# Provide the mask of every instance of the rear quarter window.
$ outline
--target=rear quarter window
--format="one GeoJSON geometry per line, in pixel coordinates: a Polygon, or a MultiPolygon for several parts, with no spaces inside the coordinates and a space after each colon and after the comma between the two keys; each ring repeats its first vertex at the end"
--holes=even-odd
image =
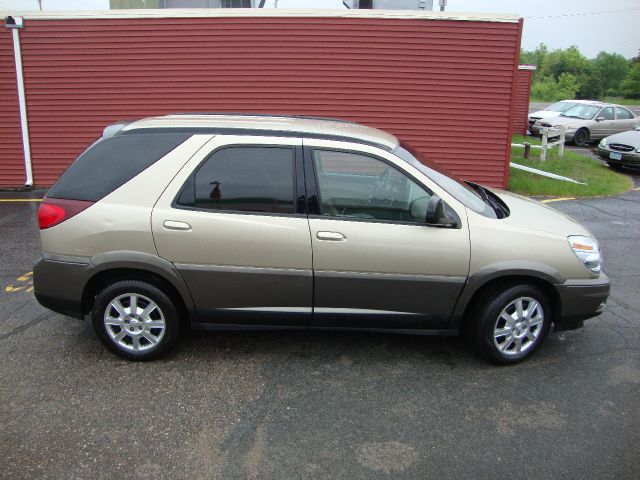
{"type": "Polygon", "coordinates": [[[47,196],[53,198],[90,201],[98,201],[136,176],[170,152],[189,138],[190,134],[155,134],[126,134],[99,140],[91,146],[76,159],[48,192],[47,196]]]}

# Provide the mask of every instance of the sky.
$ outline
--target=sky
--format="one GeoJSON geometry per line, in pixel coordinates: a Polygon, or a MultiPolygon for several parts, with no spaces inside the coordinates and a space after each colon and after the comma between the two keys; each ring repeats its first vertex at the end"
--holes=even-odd
{"type": "MultiPolygon", "coordinates": [[[[629,59],[640,54],[640,0],[448,0],[447,11],[494,13],[514,13],[524,18],[522,47],[527,50],[533,50],[541,43],[545,43],[550,49],[565,48],[576,44],[589,59],[595,57],[599,51],[618,53],[629,59]]],[[[44,10],[72,10],[109,9],[109,0],[43,0],[44,10]]],[[[278,0],[278,8],[344,8],[341,0],[278,0]]],[[[0,0],[0,9],[37,9],[37,0],[0,0]]],[[[273,6],[275,0],[267,0],[266,6],[273,6]]],[[[438,0],[434,0],[434,9],[438,9],[438,0]]]]}

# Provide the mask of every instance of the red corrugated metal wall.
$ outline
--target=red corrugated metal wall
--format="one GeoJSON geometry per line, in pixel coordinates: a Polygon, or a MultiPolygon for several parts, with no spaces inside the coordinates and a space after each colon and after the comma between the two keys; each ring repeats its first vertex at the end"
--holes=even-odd
{"type": "Polygon", "coordinates": [[[496,186],[506,186],[514,74],[519,50],[521,24],[509,22],[496,22],[376,18],[345,18],[206,17],[184,18],[26,20],[22,35],[24,65],[35,180],[36,185],[50,185],[78,153],[99,134],[105,125],[118,120],[183,111],[228,111],[301,114],[340,117],[387,130],[410,143],[436,161],[462,176],[496,186]]]}
{"type": "Polygon", "coordinates": [[[18,100],[12,39],[12,34],[10,30],[6,29],[3,20],[0,24],[0,187],[14,187],[24,186],[25,182],[24,152],[22,146],[18,100]]]}
{"type": "Polygon", "coordinates": [[[517,77],[515,101],[515,107],[513,110],[514,119],[513,120],[513,128],[512,133],[526,135],[528,127],[528,116],[530,93],[531,86],[532,70],[524,69],[519,69],[517,77]]]}

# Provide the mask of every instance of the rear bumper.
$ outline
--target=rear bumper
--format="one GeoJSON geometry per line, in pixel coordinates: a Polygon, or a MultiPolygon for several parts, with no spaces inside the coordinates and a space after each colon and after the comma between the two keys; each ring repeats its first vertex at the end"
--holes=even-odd
{"type": "Polygon", "coordinates": [[[580,328],[583,324],[584,320],[600,315],[605,308],[607,299],[610,292],[610,283],[608,278],[603,272],[598,278],[585,280],[574,280],[557,286],[557,290],[560,297],[560,312],[555,324],[555,330],[559,331],[580,328]]]}
{"type": "Polygon", "coordinates": [[[82,304],[82,296],[84,287],[91,273],[92,267],[89,258],[75,257],[50,256],[46,254],[38,260],[34,268],[33,278],[34,284],[34,293],[38,301],[42,306],[59,313],[73,317],[82,319],[84,315],[82,304]]]}

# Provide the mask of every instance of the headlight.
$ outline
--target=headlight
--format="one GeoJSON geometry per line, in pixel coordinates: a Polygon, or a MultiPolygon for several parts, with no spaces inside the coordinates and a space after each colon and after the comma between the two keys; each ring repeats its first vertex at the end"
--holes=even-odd
{"type": "Polygon", "coordinates": [[[606,148],[607,144],[604,138],[600,141],[599,146],[601,148],[606,148]]]}
{"type": "Polygon", "coordinates": [[[598,243],[595,239],[584,236],[569,236],[568,239],[570,245],[573,251],[585,266],[588,269],[594,274],[598,275],[601,271],[601,256],[598,243]]]}

